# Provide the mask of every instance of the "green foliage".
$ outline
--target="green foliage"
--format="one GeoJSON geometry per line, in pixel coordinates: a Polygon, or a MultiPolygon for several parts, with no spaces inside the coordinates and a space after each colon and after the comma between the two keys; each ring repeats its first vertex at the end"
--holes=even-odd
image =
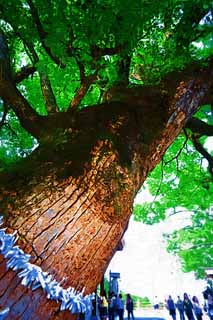
{"type": "MultiPolygon", "coordinates": [[[[78,62],[84,65],[85,72],[87,76],[97,72],[97,79],[81,102],[79,108],[89,105],[94,105],[100,102],[102,93],[115,83],[120,82],[122,77],[119,65],[124,57],[129,57],[131,61],[129,76],[130,83],[140,85],[159,82],[162,76],[174,69],[179,69],[194,59],[206,58],[212,54],[212,23],[211,16],[207,15],[211,10],[212,3],[208,0],[183,1],[179,0],[167,1],[169,0],[157,1],[137,0],[133,1],[113,0],[102,1],[98,0],[75,0],[49,1],[33,0],[34,5],[38,12],[44,35],[39,35],[36,24],[33,20],[28,2],[23,0],[0,1],[0,10],[1,16],[0,25],[6,35],[8,42],[13,71],[15,72],[25,65],[32,63],[36,65],[37,71],[34,75],[22,82],[18,87],[34,109],[41,115],[47,114],[40,87],[39,72],[43,72],[49,77],[59,110],[65,112],[80,86],[80,72],[78,62]],[[103,49],[120,48],[115,55],[94,55],[96,48],[103,49]],[[51,53],[66,67],[62,68],[55,64],[44,49],[44,45],[49,48],[51,53]],[[203,23],[199,23],[206,14],[207,16],[203,23]],[[202,43],[202,47],[198,47],[196,43],[202,43]]],[[[2,132],[4,141],[10,144],[8,126],[2,132]]],[[[22,141],[19,146],[25,148],[22,141]]]]}
{"type": "MultiPolygon", "coordinates": [[[[134,295],[131,294],[131,299],[132,297],[134,309],[141,308],[150,308],[152,305],[148,297],[142,297],[134,295]]],[[[124,299],[126,298],[126,294],[128,293],[121,292],[122,295],[124,299]]]]}
{"type": "MultiPolygon", "coordinates": [[[[194,270],[199,278],[204,276],[204,268],[213,265],[213,222],[212,218],[209,214],[210,207],[213,203],[213,188],[212,177],[208,171],[207,164],[203,161],[203,157],[197,153],[190,140],[188,135],[181,134],[170,147],[165,154],[161,163],[152,172],[147,180],[147,185],[151,194],[155,196],[155,200],[151,203],[147,203],[143,206],[137,204],[134,208],[135,219],[150,224],[158,222],[167,216],[175,214],[180,214],[186,210],[192,213],[191,225],[179,230],[175,230],[172,234],[165,236],[168,240],[168,250],[176,254],[181,258],[183,269],[186,272],[194,270]]],[[[195,115],[210,124],[212,124],[212,118],[210,106],[206,105],[195,115]]],[[[203,143],[208,142],[205,136],[203,143]]]]}
{"type": "MultiPolygon", "coordinates": [[[[25,157],[31,153],[32,149],[36,144],[36,140],[31,136],[21,127],[19,122],[17,118],[13,112],[9,112],[6,118],[6,126],[3,126],[0,130],[1,137],[0,144],[0,171],[9,166],[15,162],[19,159],[25,157]]],[[[3,115],[2,106],[0,102],[0,117],[4,116],[3,115]]]]}
{"type": "Polygon", "coordinates": [[[150,204],[148,203],[144,203],[143,205],[137,204],[134,206],[134,210],[135,220],[138,221],[142,221],[147,224],[151,224],[156,223],[164,219],[165,217],[165,210],[163,206],[161,206],[161,203],[157,201],[155,201],[155,209],[150,210],[150,204]]]}
{"type": "Polygon", "coordinates": [[[47,114],[41,92],[40,81],[38,75],[39,74],[35,74],[31,79],[25,79],[19,87],[19,89],[21,92],[37,112],[42,115],[46,115],[47,114]]]}
{"type": "Polygon", "coordinates": [[[148,308],[152,306],[152,305],[148,297],[140,297],[133,295],[131,295],[132,298],[134,302],[134,306],[136,310],[136,306],[140,308],[148,308]]]}
{"type": "Polygon", "coordinates": [[[181,258],[183,269],[183,271],[187,272],[191,271],[195,271],[197,277],[204,277],[205,275],[204,268],[208,268],[208,267],[213,265],[213,218],[209,216],[207,212],[198,211],[193,213],[192,218],[192,225],[176,231],[172,235],[167,235],[168,241],[168,248],[169,252],[175,253],[181,258]]]}

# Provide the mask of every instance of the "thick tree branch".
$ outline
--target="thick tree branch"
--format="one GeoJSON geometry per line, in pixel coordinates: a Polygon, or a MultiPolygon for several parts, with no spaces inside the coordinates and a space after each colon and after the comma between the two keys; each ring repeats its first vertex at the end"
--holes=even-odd
{"type": "Polygon", "coordinates": [[[47,32],[45,32],[41,23],[37,9],[32,0],[27,0],[27,2],[30,8],[32,17],[35,24],[37,28],[38,34],[41,41],[43,47],[46,52],[49,56],[56,64],[62,68],[65,68],[65,66],[60,60],[58,57],[54,56],[50,48],[45,44],[45,40],[47,36],[47,32]]]}
{"type": "Polygon", "coordinates": [[[75,57],[77,64],[79,68],[80,78],[81,84],[84,84],[82,83],[86,80],[85,69],[85,68],[83,64],[78,57],[75,57]]]}
{"type": "Polygon", "coordinates": [[[31,107],[27,100],[25,99],[12,82],[6,81],[4,78],[0,83],[0,96],[6,103],[10,105],[13,110],[18,118],[22,127],[35,137],[38,138],[40,137],[40,133],[42,129],[43,128],[40,128],[42,117],[37,114],[31,107]]]}
{"type": "MultiPolygon", "coordinates": [[[[33,63],[33,65],[25,66],[15,75],[14,80],[15,83],[18,83],[25,79],[29,76],[36,72],[36,67],[34,66],[39,60],[39,58],[34,48],[33,44],[28,41],[25,40],[19,32],[15,32],[20,38],[22,40],[25,47],[29,52],[31,60],[33,63]]],[[[56,100],[52,89],[50,81],[48,77],[45,73],[39,72],[41,88],[47,112],[49,113],[53,113],[57,111],[58,107],[57,106],[56,100]]]]}
{"type": "Polygon", "coordinates": [[[44,72],[40,72],[39,74],[40,78],[40,83],[43,96],[44,101],[48,114],[53,113],[55,113],[58,109],[57,103],[52,89],[51,83],[48,77],[44,72]]]}
{"type": "Polygon", "coordinates": [[[95,74],[93,75],[87,76],[81,84],[69,106],[69,109],[70,107],[72,111],[73,110],[77,108],[81,101],[83,99],[92,83],[97,79],[97,75],[95,74]]]}
{"type": "Polygon", "coordinates": [[[17,31],[13,28],[15,33],[22,41],[26,51],[27,52],[29,51],[28,55],[29,55],[30,60],[32,61],[33,65],[34,66],[35,66],[37,62],[38,64],[39,58],[35,49],[32,43],[28,40],[24,39],[22,35],[17,31]]]}
{"type": "Polygon", "coordinates": [[[125,84],[127,87],[129,84],[129,73],[131,61],[131,57],[127,55],[123,56],[122,57],[122,58],[118,65],[118,69],[119,83],[125,84]]]}
{"type": "Polygon", "coordinates": [[[212,103],[213,95],[213,84],[212,80],[213,74],[213,59],[209,59],[208,64],[208,65],[204,67],[200,62],[196,62],[192,63],[184,68],[183,70],[177,70],[173,71],[165,76],[161,83],[161,86],[165,93],[165,95],[169,95],[174,93],[175,88],[177,88],[181,82],[195,80],[205,85],[207,89],[205,94],[202,100],[202,104],[210,104],[212,103]]]}
{"type": "Polygon", "coordinates": [[[35,137],[38,137],[40,133],[39,124],[37,123],[41,118],[31,107],[28,102],[17,89],[13,81],[13,78],[11,73],[10,62],[9,54],[6,40],[2,31],[0,33],[0,96],[6,104],[10,105],[13,110],[17,116],[23,128],[24,128],[35,137]]]}
{"type": "Polygon", "coordinates": [[[213,176],[213,158],[207,151],[199,141],[197,137],[194,135],[192,135],[192,141],[195,148],[208,162],[209,166],[208,168],[211,175],[213,176]]]}
{"type": "MultiPolygon", "coordinates": [[[[58,109],[56,101],[51,85],[51,83],[47,75],[43,72],[39,72],[41,89],[42,91],[43,97],[47,112],[50,113],[55,113],[58,109]]],[[[25,67],[24,66],[21,70],[21,71],[16,74],[15,78],[15,82],[18,83],[20,82],[27,77],[32,74],[36,71],[36,67],[34,65],[25,67]]],[[[22,37],[19,33],[18,35],[22,40],[25,46],[29,50],[33,64],[36,64],[39,60],[39,58],[34,48],[33,44],[26,40],[22,38],[22,37]]]]}
{"type": "Polygon", "coordinates": [[[97,77],[96,73],[88,76],[86,76],[85,72],[85,68],[83,64],[80,60],[80,59],[76,57],[76,61],[78,65],[79,69],[80,77],[80,87],[77,91],[74,97],[70,103],[69,108],[72,110],[76,109],[86,94],[90,86],[97,78],[97,77]]]}
{"type": "Polygon", "coordinates": [[[22,67],[21,70],[16,73],[14,77],[14,81],[15,83],[19,83],[30,76],[31,75],[33,75],[36,71],[36,67],[32,65],[29,65],[22,67]]]}
{"type": "MultiPolygon", "coordinates": [[[[97,78],[96,74],[94,75],[86,76],[85,73],[85,68],[83,64],[75,53],[75,51],[73,47],[73,41],[75,37],[72,27],[70,25],[70,41],[67,50],[68,55],[71,56],[75,57],[77,63],[79,68],[80,78],[81,84],[69,106],[70,110],[76,109],[86,94],[90,86],[97,78]]],[[[108,55],[112,55],[121,53],[123,47],[119,45],[119,46],[112,48],[101,48],[96,46],[92,46],[91,49],[91,56],[95,59],[93,60],[98,60],[101,56],[108,55]]],[[[123,83],[125,82],[126,85],[128,85],[129,68],[130,64],[130,59],[124,59],[123,58],[119,65],[119,73],[123,72],[122,73],[121,78],[123,83]],[[126,73],[126,68],[128,65],[128,70],[126,73]],[[125,73],[124,71],[125,68],[125,73]]]]}
{"type": "Polygon", "coordinates": [[[186,124],[186,128],[189,128],[192,132],[200,135],[213,136],[213,126],[210,125],[201,120],[194,117],[193,116],[186,124]]]}
{"type": "Polygon", "coordinates": [[[11,75],[10,60],[8,48],[6,40],[4,34],[0,28],[0,81],[4,80],[3,79],[7,80],[11,80],[11,75]]]}
{"type": "MultiPolygon", "coordinates": [[[[10,18],[8,22],[13,30],[15,36],[20,38],[23,43],[25,50],[29,57],[32,62],[33,63],[25,66],[24,66],[17,72],[13,75],[13,81],[17,84],[32,75],[36,72],[36,68],[35,65],[39,60],[38,56],[33,46],[30,42],[23,38],[23,37],[21,34],[10,20],[10,18]]],[[[1,13],[3,13],[3,8],[1,8],[1,13]]],[[[6,18],[5,21],[7,21],[6,18]]]]}
{"type": "Polygon", "coordinates": [[[8,106],[5,102],[3,105],[4,112],[3,110],[3,115],[0,121],[0,131],[3,126],[4,126],[6,118],[8,111],[8,106]]]}

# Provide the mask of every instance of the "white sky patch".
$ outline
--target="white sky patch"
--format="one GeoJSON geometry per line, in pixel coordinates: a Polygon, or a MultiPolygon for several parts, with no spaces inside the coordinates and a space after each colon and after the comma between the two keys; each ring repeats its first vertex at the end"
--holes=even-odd
{"type": "Polygon", "coordinates": [[[213,151],[213,137],[209,137],[205,143],[204,146],[207,150],[209,152],[213,151]]]}
{"type": "MultiPolygon", "coordinates": [[[[205,143],[204,146],[204,147],[210,154],[213,150],[213,137],[209,137],[205,143]]],[[[207,159],[204,158],[202,162],[202,166],[205,168],[208,168],[208,164],[209,166],[207,159]]]]}
{"type": "MultiPolygon", "coordinates": [[[[152,302],[156,295],[162,303],[170,293],[176,299],[178,295],[183,296],[184,291],[192,296],[197,295],[202,303],[203,301],[202,291],[206,288],[206,282],[203,280],[196,280],[193,272],[187,273],[182,273],[180,262],[177,257],[167,252],[166,247],[166,241],[162,235],[166,233],[170,233],[187,225],[191,224],[190,212],[184,211],[180,214],[169,216],[166,220],[154,225],[148,225],[134,221],[133,215],[130,220],[128,229],[125,234],[124,239],[125,243],[123,251],[116,252],[107,270],[106,275],[109,279],[109,271],[114,272],[119,272],[121,275],[119,286],[122,291],[139,296],[143,297],[147,296],[152,302]]],[[[152,202],[154,198],[149,192],[145,187],[145,190],[139,192],[135,199],[135,203],[152,202]]]]}
{"type": "Polygon", "coordinates": [[[208,24],[208,25],[211,24],[213,18],[212,15],[211,11],[209,11],[200,22],[199,24],[201,25],[208,24]]]}
{"type": "Polygon", "coordinates": [[[110,270],[113,272],[120,272],[121,276],[119,285],[121,290],[125,292],[143,297],[147,296],[152,301],[156,294],[161,302],[170,294],[176,299],[177,295],[183,295],[184,292],[188,292],[191,295],[197,295],[202,303],[202,292],[205,288],[206,282],[202,280],[195,280],[194,272],[184,273],[181,271],[180,264],[176,257],[170,254],[166,250],[166,244],[162,233],[167,233],[182,226],[190,221],[189,220],[187,213],[185,222],[182,216],[177,217],[173,216],[166,221],[152,226],[138,222],[134,222],[133,217],[130,220],[129,227],[124,237],[125,243],[123,251],[118,251],[113,258],[107,270],[106,275],[108,276],[110,270]]]}
{"type": "Polygon", "coordinates": [[[152,196],[149,191],[148,189],[144,189],[144,190],[138,192],[137,196],[136,196],[134,201],[135,205],[136,203],[140,204],[144,202],[152,202],[154,200],[155,196],[152,196]]]}

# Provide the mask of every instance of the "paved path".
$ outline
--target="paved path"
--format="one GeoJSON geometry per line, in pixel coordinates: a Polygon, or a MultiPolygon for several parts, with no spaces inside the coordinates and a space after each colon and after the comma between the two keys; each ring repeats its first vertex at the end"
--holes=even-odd
{"type": "MultiPolygon", "coordinates": [[[[135,320],[167,320],[165,318],[155,317],[135,317],[135,320]]],[[[127,318],[123,318],[126,320],[127,320],[127,318]]]]}
{"type": "MultiPolygon", "coordinates": [[[[160,310],[156,310],[149,308],[151,309],[140,309],[134,310],[134,312],[135,320],[172,320],[170,316],[169,315],[168,311],[165,309],[160,310]]],[[[125,312],[124,317],[124,319],[127,320],[127,315],[125,312]]],[[[177,320],[179,320],[178,318],[177,320]]]]}
{"type": "MultiPolygon", "coordinates": [[[[151,308],[149,309],[138,309],[134,310],[134,312],[135,320],[172,320],[171,316],[170,316],[168,311],[166,308],[159,310],[155,310],[151,308]]],[[[203,316],[203,320],[209,320],[209,318],[207,314],[204,314],[203,316]]],[[[179,320],[180,320],[178,311],[176,314],[176,319],[179,320]]],[[[125,311],[124,318],[126,320],[127,320],[127,315],[125,311]]],[[[186,316],[185,318],[187,319],[186,316]]]]}

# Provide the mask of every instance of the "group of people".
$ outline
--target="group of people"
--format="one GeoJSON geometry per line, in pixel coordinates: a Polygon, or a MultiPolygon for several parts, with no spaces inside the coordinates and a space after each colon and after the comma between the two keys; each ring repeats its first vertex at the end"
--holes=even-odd
{"type": "Polygon", "coordinates": [[[184,293],[183,298],[182,300],[178,295],[177,300],[175,303],[174,301],[171,295],[170,295],[166,301],[166,307],[168,310],[173,320],[176,320],[176,310],[178,310],[180,320],[202,320],[203,316],[203,312],[207,312],[208,315],[210,320],[213,320],[213,294],[209,293],[205,300],[205,303],[203,307],[201,305],[197,297],[193,295],[192,300],[187,293],[184,293]]]}
{"type": "Polygon", "coordinates": [[[116,296],[113,292],[109,294],[107,298],[106,293],[99,297],[98,306],[100,317],[101,320],[107,320],[105,319],[114,320],[118,315],[119,319],[119,320],[123,320],[125,309],[127,312],[128,320],[130,320],[130,317],[134,320],[134,316],[133,311],[134,307],[133,300],[130,294],[127,294],[125,300],[123,297],[121,293],[117,295],[116,296]]]}
{"type": "MultiPolygon", "coordinates": [[[[187,293],[183,293],[183,299],[179,296],[177,296],[177,300],[175,302],[170,294],[168,298],[165,302],[165,305],[171,316],[172,320],[176,320],[176,311],[178,311],[180,320],[203,320],[203,315],[205,311],[209,317],[209,320],[213,320],[213,290],[206,290],[203,294],[205,303],[202,307],[196,295],[191,298],[187,293]]],[[[134,320],[134,305],[133,300],[130,294],[126,294],[126,296],[124,299],[121,293],[117,295],[113,293],[109,293],[108,298],[105,292],[98,299],[98,307],[100,318],[102,320],[115,320],[116,316],[120,320],[124,320],[124,313],[126,309],[128,320],[131,318],[134,320]]],[[[154,302],[154,308],[157,309],[159,308],[159,304],[154,302]]]]}

